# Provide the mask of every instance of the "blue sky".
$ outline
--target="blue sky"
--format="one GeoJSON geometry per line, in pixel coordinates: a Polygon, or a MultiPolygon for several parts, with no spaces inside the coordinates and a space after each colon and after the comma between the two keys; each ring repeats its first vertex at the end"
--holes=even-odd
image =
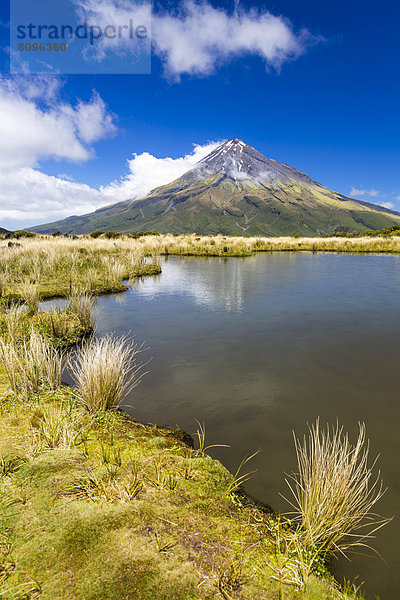
{"type": "MultiPolygon", "coordinates": [[[[295,59],[283,61],[279,69],[267,68],[265,59],[253,52],[239,52],[227,58],[216,57],[212,70],[198,74],[166,73],[166,63],[155,54],[152,58],[152,73],[148,75],[70,75],[57,78],[57,93],[49,103],[43,99],[43,81],[37,97],[29,99],[42,114],[58,110],[55,105],[76,108],[78,102],[95,105],[101,122],[106,122],[104,130],[85,136],[83,142],[88,155],[69,155],[61,150],[44,152],[37,149],[26,161],[8,168],[6,182],[18,177],[21,169],[34,169],[37,176],[53,176],[97,189],[125,177],[129,171],[127,161],[134,154],[148,153],[155,157],[176,159],[191,153],[194,144],[204,145],[211,141],[239,137],[268,156],[292,165],[334,190],[380,204],[388,203],[400,211],[399,143],[400,135],[399,102],[400,75],[399,48],[400,3],[390,0],[374,1],[316,1],[276,0],[270,3],[240,2],[239,9],[246,12],[253,7],[288,19],[296,36],[304,28],[315,38],[313,43],[306,43],[302,54],[295,59]]],[[[42,211],[29,210],[26,196],[19,199],[16,186],[12,195],[0,180],[0,225],[19,228],[86,210],[85,200],[68,205],[68,197],[44,202],[42,211]]],[[[20,81],[9,91],[8,56],[5,49],[2,54],[1,70],[13,102],[17,102],[22,86],[20,81]]],[[[222,9],[229,18],[234,8],[233,2],[213,2],[212,7],[222,9]]],[[[157,3],[154,12],[169,10],[173,15],[179,6],[175,3],[157,3]]],[[[23,145],[24,131],[19,128],[15,132],[8,130],[4,134],[20,138],[18,142],[23,145]]],[[[4,112],[0,111],[0,131],[11,105],[6,103],[4,112]]],[[[2,25],[3,47],[8,45],[8,28],[2,25]]],[[[123,199],[128,187],[122,187],[116,199],[123,199]]],[[[39,78],[33,75],[25,75],[30,84],[39,78]]],[[[6,24],[9,16],[4,12],[1,21],[6,24]]],[[[95,205],[108,203],[96,197],[95,205]]],[[[0,173],[2,168],[0,147],[0,173]]]]}

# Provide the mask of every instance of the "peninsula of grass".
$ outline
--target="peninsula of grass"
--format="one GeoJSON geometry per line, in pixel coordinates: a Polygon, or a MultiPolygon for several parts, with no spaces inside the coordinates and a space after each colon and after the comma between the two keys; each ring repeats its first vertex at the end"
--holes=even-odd
{"type": "Polygon", "coordinates": [[[35,236],[26,238],[18,238],[18,241],[3,240],[0,244],[0,298],[9,303],[20,301],[34,304],[41,300],[66,297],[72,293],[85,292],[95,295],[125,291],[129,288],[124,282],[129,282],[146,275],[160,274],[161,269],[156,257],[139,246],[132,245],[123,240],[114,241],[107,239],[96,240],[91,238],[83,239],[58,238],[42,236],[35,236]]]}

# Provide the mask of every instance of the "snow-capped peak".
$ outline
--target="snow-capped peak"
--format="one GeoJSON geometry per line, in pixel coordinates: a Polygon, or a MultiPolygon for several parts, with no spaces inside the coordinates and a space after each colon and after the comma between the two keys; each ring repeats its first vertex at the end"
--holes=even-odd
{"type": "Polygon", "coordinates": [[[303,181],[311,182],[311,179],[299,171],[289,166],[268,158],[238,138],[225,141],[199,162],[195,169],[198,173],[200,171],[202,177],[206,177],[218,173],[223,173],[235,180],[250,180],[254,182],[261,182],[265,181],[295,179],[303,181]]]}

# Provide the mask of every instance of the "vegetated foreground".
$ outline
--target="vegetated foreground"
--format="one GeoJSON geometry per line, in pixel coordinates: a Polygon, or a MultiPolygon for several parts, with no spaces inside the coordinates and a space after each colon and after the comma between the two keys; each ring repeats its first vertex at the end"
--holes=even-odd
{"type": "Polygon", "coordinates": [[[197,450],[184,432],[135,422],[117,409],[128,387],[138,382],[140,367],[137,362],[138,349],[117,338],[91,339],[77,348],[75,360],[69,360],[64,349],[92,331],[94,320],[94,294],[109,289],[120,289],[122,279],[128,275],[159,272],[156,255],[171,250],[189,252],[198,246],[226,253],[222,244],[231,243],[229,252],[252,252],[253,246],[238,246],[239,240],[151,236],[138,239],[22,239],[19,246],[4,246],[1,251],[2,287],[0,394],[0,596],[5,599],[116,600],[130,598],[137,600],[253,599],[322,600],[357,597],[357,589],[350,585],[341,590],[324,566],[326,558],[358,541],[368,542],[368,530],[360,529],[381,492],[378,484],[366,498],[362,492],[371,476],[363,446],[363,430],[355,451],[339,430],[320,432],[319,425],[310,431],[310,446],[297,444],[300,474],[292,485],[296,510],[292,524],[246,497],[240,489],[249,468],[245,461],[234,476],[208,455],[204,428],[199,424],[197,450]],[[42,293],[65,294],[70,299],[65,309],[41,314],[38,303],[42,293]],[[76,382],[76,390],[61,384],[61,372],[68,361],[76,382]],[[336,476],[335,485],[340,492],[332,503],[331,484],[327,472],[336,476]],[[154,263],[143,263],[145,256],[153,256],[154,263]],[[25,305],[11,304],[17,297],[25,305]],[[316,475],[309,467],[318,464],[316,475]]]}

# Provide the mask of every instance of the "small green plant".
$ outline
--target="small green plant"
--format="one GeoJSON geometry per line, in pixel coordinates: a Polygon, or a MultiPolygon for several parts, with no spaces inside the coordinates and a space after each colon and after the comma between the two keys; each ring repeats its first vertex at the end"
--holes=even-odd
{"type": "Polygon", "coordinates": [[[163,462],[161,456],[156,456],[153,460],[154,477],[149,477],[149,482],[153,485],[157,487],[163,487],[164,483],[164,479],[165,475],[163,462]]]}
{"type": "Polygon", "coordinates": [[[90,433],[90,426],[83,427],[81,425],[76,435],[75,440],[75,446],[81,450],[82,454],[85,458],[89,458],[89,442],[91,438],[90,433]]]}
{"type": "Polygon", "coordinates": [[[201,455],[204,455],[208,449],[219,447],[229,447],[228,445],[222,444],[218,444],[206,445],[206,431],[204,422],[202,423],[196,420],[198,427],[196,434],[198,441],[199,448],[198,446],[197,452],[201,455]]]}
{"type": "Polygon", "coordinates": [[[188,448],[185,447],[183,450],[184,458],[184,464],[182,472],[183,472],[183,477],[186,481],[193,478],[193,459],[192,450],[188,448]]]}
{"type": "Polygon", "coordinates": [[[93,502],[98,502],[106,500],[107,496],[104,483],[101,477],[93,471],[88,471],[87,473],[77,476],[72,483],[65,491],[66,495],[71,495],[90,500],[93,502]]]}
{"type": "Polygon", "coordinates": [[[167,552],[175,546],[175,542],[169,539],[163,539],[157,531],[155,529],[154,533],[157,551],[161,553],[163,552],[167,552]]]}
{"type": "Polygon", "coordinates": [[[254,476],[256,472],[255,470],[242,474],[240,474],[244,466],[260,452],[260,449],[255,452],[247,457],[243,458],[231,480],[228,485],[227,492],[228,494],[232,494],[234,492],[246,481],[247,481],[254,476]]]}
{"type": "Polygon", "coordinates": [[[217,583],[218,589],[222,597],[226,600],[232,600],[236,597],[236,594],[248,579],[248,575],[246,573],[241,560],[226,553],[220,553],[220,565],[217,583]]]}
{"type": "Polygon", "coordinates": [[[10,474],[14,472],[27,460],[25,456],[20,453],[16,451],[9,453],[0,453],[0,476],[5,476],[10,474]]]}
{"type": "Polygon", "coordinates": [[[158,455],[154,457],[152,463],[154,476],[147,476],[148,482],[153,486],[159,488],[165,488],[174,491],[178,484],[178,476],[176,470],[171,468],[163,462],[162,455],[158,455]]]}
{"type": "Polygon", "coordinates": [[[109,481],[113,481],[113,480],[117,479],[118,476],[120,472],[120,468],[118,465],[114,464],[107,463],[105,466],[107,477],[109,481]]]}
{"type": "Polygon", "coordinates": [[[112,432],[111,431],[110,442],[106,441],[103,436],[99,437],[100,448],[101,458],[104,465],[113,464],[121,468],[122,464],[121,449],[117,446],[115,446],[112,432]]]}
{"type": "Polygon", "coordinates": [[[49,405],[35,411],[31,419],[31,425],[33,429],[37,433],[39,445],[45,448],[53,449],[56,448],[71,448],[75,446],[75,442],[78,434],[78,424],[75,422],[59,407],[49,405]]]}
{"type": "Polygon", "coordinates": [[[165,487],[166,487],[172,491],[177,487],[178,481],[177,475],[175,471],[170,471],[172,472],[167,473],[165,477],[164,478],[164,483],[165,487]]]}
{"type": "Polygon", "coordinates": [[[122,487],[121,496],[120,496],[122,500],[126,498],[126,501],[130,502],[136,497],[143,488],[143,484],[138,480],[136,476],[131,476],[125,482],[122,487]]]}

